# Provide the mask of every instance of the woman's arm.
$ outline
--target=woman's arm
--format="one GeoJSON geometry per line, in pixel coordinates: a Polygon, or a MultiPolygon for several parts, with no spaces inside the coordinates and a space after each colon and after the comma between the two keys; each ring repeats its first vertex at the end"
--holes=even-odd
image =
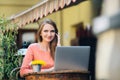
{"type": "Polygon", "coordinates": [[[41,72],[49,72],[54,71],[54,67],[50,67],[52,68],[45,69],[41,69],[41,72]]]}
{"type": "Polygon", "coordinates": [[[30,63],[33,59],[33,57],[31,47],[28,47],[27,52],[23,60],[23,61],[22,65],[20,69],[20,73],[21,77],[23,77],[25,73],[26,74],[33,72],[32,67],[31,69],[30,63]]]}

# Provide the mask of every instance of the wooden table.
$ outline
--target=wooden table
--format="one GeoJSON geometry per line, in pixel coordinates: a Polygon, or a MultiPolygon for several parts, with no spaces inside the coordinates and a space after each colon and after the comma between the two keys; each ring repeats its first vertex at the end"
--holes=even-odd
{"type": "Polygon", "coordinates": [[[61,71],[47,72],[38,72],[30,73],[25,75],[25,80],[89,80],[90,73],[87,71],[79,71],[65,70],[66,71],[61,71]]]}

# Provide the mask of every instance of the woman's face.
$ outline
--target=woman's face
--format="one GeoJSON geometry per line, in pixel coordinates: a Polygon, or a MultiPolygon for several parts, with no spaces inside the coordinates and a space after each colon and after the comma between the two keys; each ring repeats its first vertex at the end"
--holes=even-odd
{"type": "Polygon", "coordinates": [[[55,35],[55,30],[53,26],[49,24],[45,24],[42,29],[40,36],[42,37],[42,41],[49,42],[50,42],[54,39],[55,35]]]}

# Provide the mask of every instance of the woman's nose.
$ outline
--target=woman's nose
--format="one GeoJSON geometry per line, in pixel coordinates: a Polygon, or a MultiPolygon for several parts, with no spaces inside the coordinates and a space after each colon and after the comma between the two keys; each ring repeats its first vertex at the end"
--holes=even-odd
{"type": "Polygon", "coordinates": [[[51,36],[51,32],[48,32],[48,35],[51,36]]]}

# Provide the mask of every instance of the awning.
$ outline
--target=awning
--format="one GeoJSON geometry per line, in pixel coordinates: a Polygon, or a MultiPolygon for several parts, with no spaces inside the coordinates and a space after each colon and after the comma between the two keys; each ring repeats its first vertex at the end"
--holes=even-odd
{"type": "Polygon", "coordinates": [[[47,16],[47,15],[59,10],[69,6],[72,5],[78,4],[80,2],[85,0],[43,0],[43,1],[30,8],[29,9],[18,14],[13,16],[11,16],[10,20],[11,20],[16,23],[17,23],[19,27],[21,27],[27,24],[37,21],[42,18],[46,16],[47,16]]]}

